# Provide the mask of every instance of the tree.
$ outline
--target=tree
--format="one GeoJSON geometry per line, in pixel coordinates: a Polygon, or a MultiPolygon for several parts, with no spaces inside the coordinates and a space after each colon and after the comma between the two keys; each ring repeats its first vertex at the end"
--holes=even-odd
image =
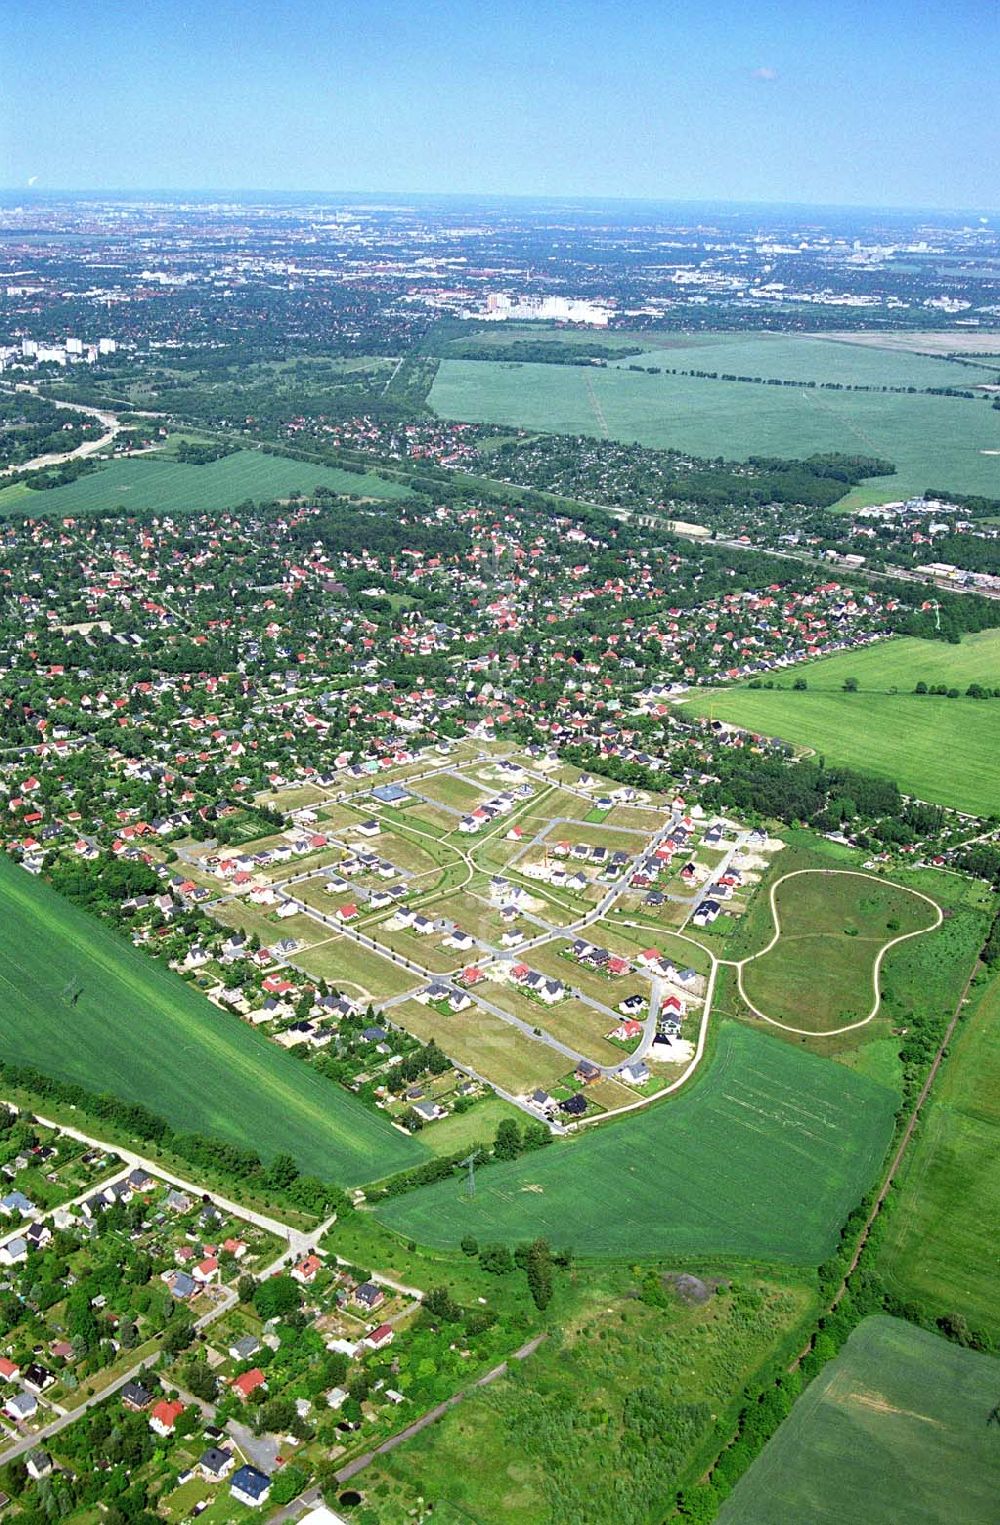
{"type": "Polygon", "coordinates": [[[294,1157],[289,1152],[279,1152],[274,1157],[267,1171],[267,1183],[278,1190],[284,1190],[291,1186],[299,1175],[299,1169],[294,1157]]]}
{"type": "Polygon", "coordinates": [[[277,1275],[259,1284],[256,1289],[253,1298],[254,1305],[261,1318],[265,1320],[290,1314],[300,1309],[302,1297],[298,1284],[286,1275],[277,1275]]]}
{"type": "Polygon", "coordinates": [[[217,1391],[217,1381],[206,1361],[201,1359],[195,1359],[188,1362],[184,1369],[184,1384],[194,1396],[208,1402],[214,1401],[217,1391]]]}
{"type": "Polygon", "coordinates": [[[439,1287],[429,1290],[423,1300],[423,1310],[433,1319],[444,1322],[456,1322],[460,1319],[462,1310],[452,1298],[447,1288],[439,1287]]]}
{"type": "Polygon", "coordinates": [[[163,1348],[168,1354],[175,1355],[189,1346],[193,1341],[195,1334],[194,1323],[187,1314],[180,1314],[175,1316],[167,1326],[163,1335],[163,1348]]]}
{"type": "Polygon", "coordinates": [[[522,1152],[522,1140],[520,1130],[516,1121],[512,1119],[505,1119],[498,1125],[493,1151],[496,1160],[509,1160],[516,1159],[522,1152]]]}
{"type": "Polygon", "coordinates": [[[844,679],[842,686],[843,692],[853,693],[858,691],[859,686],[858,679],[853,676],[849,676],[844,679]]]}
{"type": "Polygon", "coordinates": [[[544,1310],[552,1298],[553,1282],[550,1247],[545,1239],[538,1239],[529,1246],[526,1257],[525,1270],[529,1289],[536,1306],[539,1310],[544,1310]]]}
{"type": "Polygon", "coordinates": [[[514,1261],[510,1251],[505,1245],[485,1246],[479,1253],[479,1262],[483,1270],[491,1274],[504,1275],[511,1273],[514,1269],[514,1261]]]}

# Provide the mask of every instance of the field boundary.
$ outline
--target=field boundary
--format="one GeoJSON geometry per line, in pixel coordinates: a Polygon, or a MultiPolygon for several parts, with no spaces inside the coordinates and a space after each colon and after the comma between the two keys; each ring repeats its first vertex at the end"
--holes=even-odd
{"type": "Polygon", "coordinates": [[[806,874],[839,875],[866,879],[878,884],[896,883],[860,870],[813,868],[803,868],[786,873],[773,883],[769,892],[769,905],[775,928],[774,935],[764,948],[740,960],[719,960],[736,969],[738,993],[751,1012],[766,1023],[793,1034],[810,1037],[829,1037],[841,1035],[866,1026],[878,1014],[882,1000],[879,984],[879,977],[883,959],[890,950],[908,940],[934,931],[943,924],[944,916],[941,907],[928,895],[904,885],[894,886],[927,903],[935,911],[936,919],[931,926],[904,933],[881,946],[872,967],[873,1006],[865,1017],[855,1022],[820,1032],[814,1029],[802,1029],[767,1015],[752,1002],[745,991],[743,976],[745,966],[769,953],[778,943],[782,934],[775,892],[788,880],[806,874]]]}

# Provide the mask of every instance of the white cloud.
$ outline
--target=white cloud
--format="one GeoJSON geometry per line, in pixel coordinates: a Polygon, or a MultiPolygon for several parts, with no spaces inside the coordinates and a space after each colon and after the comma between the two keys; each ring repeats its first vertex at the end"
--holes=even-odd
{"type": "Polygon", "coordinates": [[[751,72],[751,78],[755,80],[766,82],[772,82],[778,79],[778,71],[775,67],[765,65],[754,68],[751,72]]]}

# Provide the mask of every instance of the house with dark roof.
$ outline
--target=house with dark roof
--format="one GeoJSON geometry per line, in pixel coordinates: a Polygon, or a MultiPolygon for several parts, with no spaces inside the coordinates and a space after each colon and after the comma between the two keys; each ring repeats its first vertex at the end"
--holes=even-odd
{"type": "Polygon", "coordinates": [[[219,1481],[227,1475],[234,1463],[234,1456],[232,1450],[212,1445],[200,1456],[196,1469],[200,1475],[208,1481],[219,1481]]]}
{"type": "Polygon", "coordinates": [[[235,1472],[230,1483],[230,1494],[238,1501],[250,1507],[260,1507],[266,1502],[270,1492],[271,1478],[251,1465],[243,1465],[235,1472]]]}

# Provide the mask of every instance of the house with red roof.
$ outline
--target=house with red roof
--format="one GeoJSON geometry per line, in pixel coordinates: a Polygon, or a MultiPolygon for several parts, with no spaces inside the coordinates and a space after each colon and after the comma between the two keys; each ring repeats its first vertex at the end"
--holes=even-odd
{"type": "Polygon", "coordinates": [[[176,1423],[184,1411],[185,1405],[178,1400],[162,1400],[155,1405],[151,1411],[148,1423],[150,1428],[162,1437],[167,1438],[173,1435],[176,1423]]]}
{"type": "Polygon", "coordinates": [[[266,1388],[266,1380],[263,1372],[259,1367],[255,1367],[234,1379],[232,1383],[232,1388],[244,1402],[259,1388],[266,1388]]]}
{"type": "Polygon", "coordinates": [[[322,1266],[320,1259],[314,1254],[308,1254],[291,1271],[291,1278],[303,1285],[311,1285],[322,1266]]]}

